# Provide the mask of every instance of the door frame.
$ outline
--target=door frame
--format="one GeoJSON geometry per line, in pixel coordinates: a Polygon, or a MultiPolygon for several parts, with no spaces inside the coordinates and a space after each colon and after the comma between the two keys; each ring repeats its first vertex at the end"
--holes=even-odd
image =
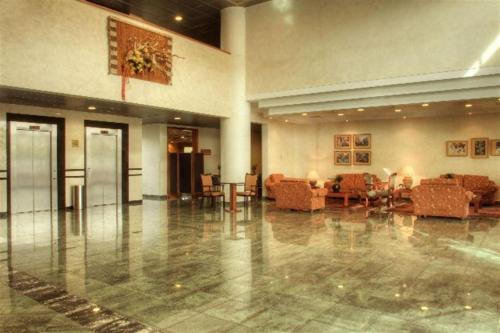
{"type": "Polygon", "coordinates": [[[122,159],[121,163],[122,171],[122,178],[121,182],[122,190],[122,204],[129,203],[129,158],[129,142],[128,138],[129,124],[127,123],[121,123],[101,121],[89,120],[84,120],[84,168],[85,186],[87,181],[87,158],[86,151],[87,153],[86,130],[87,127],[93,127],[107,129],[117,129],[121,130],[121,153],[122,159]]]}
{"type": "Polygon", "coordinates": [[[179,161],[179,156],[180,152],[174,153],[170,153],[168,150],[168,145],[170,141],[170,133],[169,129],[189,130],[193,132],[192,139],[192,145],[193,149],[191,155],[191,194],[194,195],[196,194],[195,186],[195,182],[193,174],[194,168],[194,157],[197,152],[198,154],[199,136],[199,128],[186,127],[179,125],[172,125],[174,126],[167,125],[167,188],[167,198],[173,198],[177,197],[181,194],[180,191],[180,184],[179,161]],[[177,182],[177,193],[170,193],[170,170],[171,168],[169,154],[177,154],[177,176],[176,174],[177,182]]]}
{"type": "Polygon", "coordinates": [[[23,122],[36,123],[56,125],[57,129],[57,184],[58,182],[57,188],[58,210],[65,210],[65,153],[65,118],[57,117],[52,117],[24,114],[7,113],[6,117],[7,123],[7,127],[6,131],[7,135],[6,141],[7,149],[7,212],[9,215],[12,211],[11,202],[11,149],[10,126],[12,121],[23,122]]]}

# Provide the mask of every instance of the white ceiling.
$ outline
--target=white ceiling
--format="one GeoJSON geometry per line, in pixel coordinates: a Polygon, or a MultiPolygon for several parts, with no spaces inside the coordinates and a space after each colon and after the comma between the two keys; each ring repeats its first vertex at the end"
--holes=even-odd
{"type": "Polygon", "coordinates": [[[497,98],[487,98],[483,99],[456,101],[449,101],[429,103],[429,106],[425,107],[420,104],[390,105],[388,106],[366,108],[361,112],[356,109],[347,109],[331,111],[327,111],[309,112],[305,117],[301,114],[294,114],[272,115],[273,119],[287,120],[292,123],[303,124],[330,122],[361,121],[383,119],[403,119],[403,117],[410,118],[436,117],[457,116],[471,116],[483,114],[500,113],[500,100],[497,98]],[[465,104],[472,104],[472,107],[466,107],[465,104]],[[401,109],[401,112],[395,112],[396,109],[401,109]],[[345,114],[340,117],[339,114],[345,114]]]}

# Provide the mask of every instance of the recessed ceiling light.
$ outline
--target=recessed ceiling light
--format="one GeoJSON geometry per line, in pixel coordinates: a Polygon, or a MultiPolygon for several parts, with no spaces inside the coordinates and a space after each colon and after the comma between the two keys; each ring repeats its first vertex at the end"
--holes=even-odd
{"type": "Polygon", "coordinates": [[[181,117],[174,117],[174,120],[181,120],[181,117]]]}
{"type": "Polygon", "coordinates": [[[362,108],[358,108],[357,110],[358,112],[362,112],[366,110],[362,108]]]}
{"type": "Polygon", "coordinates": [[[57,115],[61,115],[61,113],[59,112],[54,113],[57,115]]]}
{"type": "Polygon", "coordinates": [[[180,22],[183,20],[183,16],[179,15],[177,15],[174,17],[175,21],[180,22]]]}
{"type": "Polygon", "coordinates": [[[468,114],[469,116],[473,114],[472,112],[468,112],[468,114]]]}
{"type": "Polygon", "coordinates": [[[345,122],[349,122],[349,120],[345,120],[345,122]]]}
{"type": "Polygon", "coordinates": [[[344,116],[344,113],[339,113],[338,116],[344,116]]]}
{"type": "Polygon", "coordinates": [[[405,116],[401,117],[404,119],[407,119],[407,117],[405,116]]]}
{"type": "Polygon", "coordinates": [[[88,110],[96,110],[96,107],[94,106],[88,106],[88,110]]]}
{"type": "Polygon", "coordinates": [[[274,119],[272,118],[274,117],[269,117],[270,120],[274,119]]]}
{"type": "Polygon", "coordinates": [[[181,136],[181,139],[185,139],[185,137],[183,136],[181,136]]]}
{"type": "Polygon", "coordinates": [[[393,111],[398,113],[402,111],[402,109],[396,109],[393,111]]]}
{"type": "Polygon", "coordinates": [[[288,119],[285,119],[285,122],[288,123],[288,119]]]}
{"type": "Polygon", "coordinates": [[[302,113],[302,116],[307,116],[309,114],[305,113],[302,113]]]}
{"type": "Polygon", "coordinates": [[[423,105],[422,103],[422,107],[427,107],[430,105],[428,103],[424,103],[423,105]]]}
{"type": "Polygon", "coordinates": [[[465,104],[465,107],[468,108],[472,107],[472,104],[465,104]]]}

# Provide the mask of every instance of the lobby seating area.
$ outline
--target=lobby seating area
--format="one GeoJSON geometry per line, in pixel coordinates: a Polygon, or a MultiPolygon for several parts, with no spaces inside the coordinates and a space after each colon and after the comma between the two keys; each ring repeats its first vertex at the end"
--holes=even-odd
{"type": "Polygon", "coordinates": [[[313,211],[325,208],[325,197],[327,193],[327,189],[321,188],[313,189],[307,180],[296,179],[298,180],[285,179],[272,185],[272,190],[275,196],[275,204],[278,209],[288,209],[302,211],[313,211]]]}

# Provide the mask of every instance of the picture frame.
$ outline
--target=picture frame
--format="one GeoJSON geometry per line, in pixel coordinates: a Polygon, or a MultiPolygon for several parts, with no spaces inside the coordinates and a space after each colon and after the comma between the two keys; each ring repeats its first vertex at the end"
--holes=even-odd
{"type": "Polygon", "coordinates": [[[488,158],[489,154],[489,139],[487,138],[472,138],[471,140],[470,138],[471,144],[471,158],[477,159],[484,158],[488,158]]]}
{"type": "Polygon", "coordinates": [[[334,148],[340,150],[347,150],[352,149],[352,135],[350,134],[343,134],[339,135],[334,135],[334,148]]]}
{"type": "Polygon", "coordinates": [[[500,156],[500,139],[492,139],[494,140],[490,140],[490,155],[493,156],[500,156]]]}
{"type": "Polygon", "coordinates": [[[451,141],[446,141],[446,155],[449,157],[467,157],[469,153],[469,146],[468,148],[469,142],[466,140],[449,140],[451,141]]]}
{"type": "Polygon", "coordinates": [[[351,155],[351,151],[334,151],[334,164],[337,165],[351,165],[352,163],[351,155]]]}
{"type": "Polygon", "coordinates": [[[370,149],[371,147],[371,134],[367,133],[363,133],[361,134],[354,134],[353,137],[353,145],[354,149],[370,149]]]}
{"type": "Polygon", "coordinates": [[[371,151],[360,150],[356,150],[354,151],[353,152],[353,164],[356,165],[371,165],[371,151]]]}

